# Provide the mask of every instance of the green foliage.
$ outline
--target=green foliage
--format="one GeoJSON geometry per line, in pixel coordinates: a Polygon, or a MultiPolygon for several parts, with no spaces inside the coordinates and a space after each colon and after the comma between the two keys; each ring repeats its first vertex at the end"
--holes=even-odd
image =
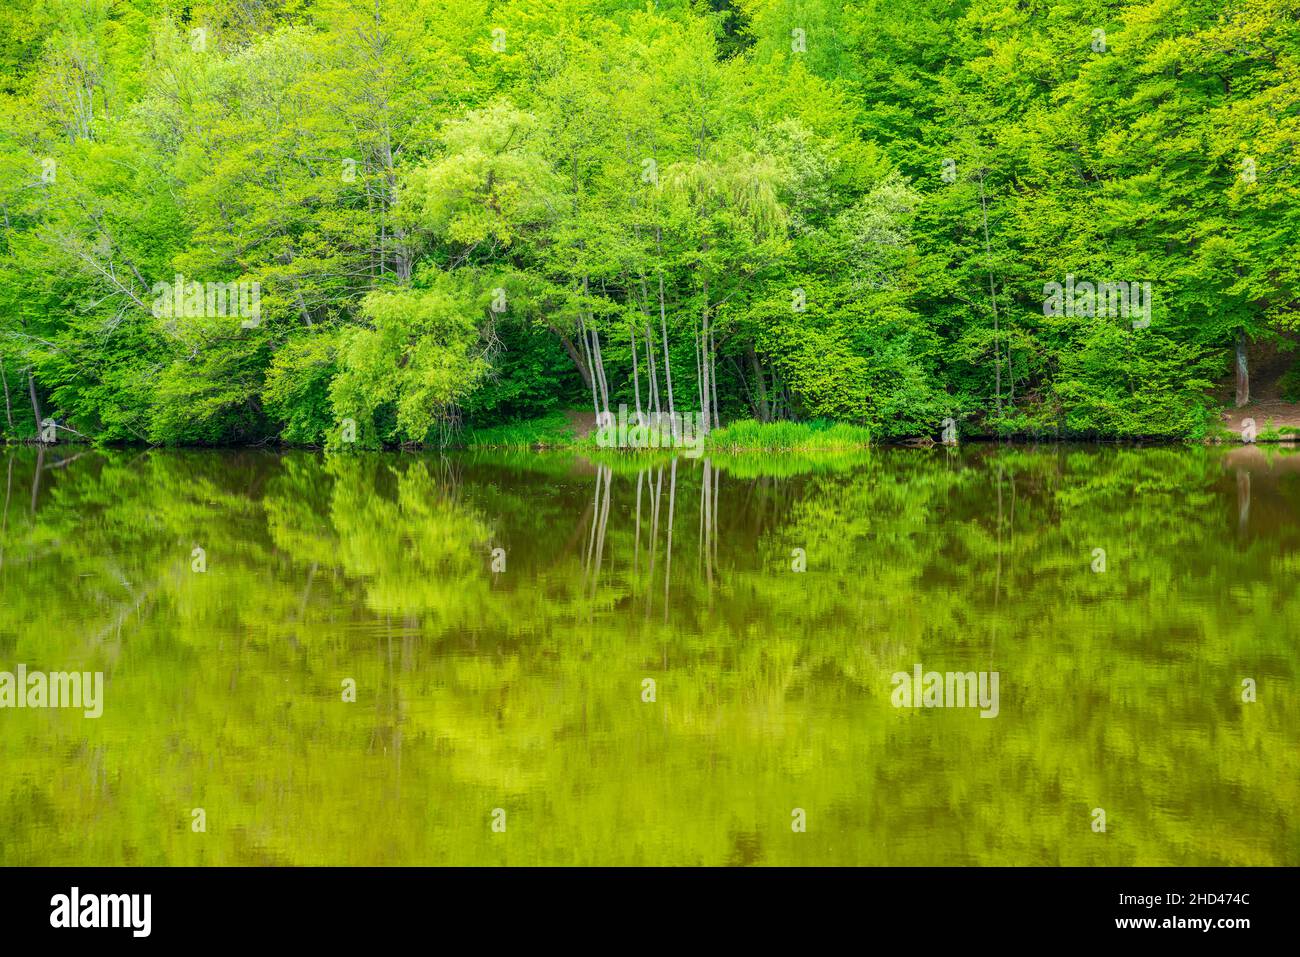
{"type": "Polygon", "coordinates": [[[575,409],[706,412],[708,421],[837,419],[886,438],[933,433],[945,416],[983,434],[1199,437],[1214,418],[1209,387],[1225,375],[1235,338],[1275,339],[1295,329],[1300,289],[1300,169],[1294,162],[1300,40],[1294,0],[1085,0],[1007,7],[1003,0],[739,0],[727,4],[452,0],[189,5],[172,12],[148,0],[82,4],[61,0],[0,13],[0,356],[12,378],[4,435],[31,437],[30,373],[41,412],[100,442],[337,444],[341,419],[357,421],[359,447],[444,441],[458,423],[487,427],[575,409]],[[262,321],[246,327],[209,314],[180,325],[153,312],[157,286],[184,281],[259,284],[262,321]],[[1047,284],[1078,281],[1151,283],[1151,325],[1133,328],[1127,315],[1046,314],[1047,284]]]}
{"type": "Polygon", "coordinates": [[[387,442],[424,443],[436,425],[442,432],[443,444],[458,404],[488,372],[488,364],[480,349],[473,291],[445,274],[437,274],[430,289],[396,289],[371,292],[360,304],[361,315],[373,325],[348,327],[341,332],[338,350],[339,373],[330,386],[330,401],[337,419],[351,418],[357,422],[362,433],[387,442]],[[379,411],[385,408],[393,410],[392,430],[379,431],[379,411]]]}
{"type": "Polygon", "coordinates": [[[298,445],[320,445],[337,425],[334,419],[330,399],[330,385],[337,374],[337,346],[333,336],[325,333],[291,340],[277,351],[268,370],[262,397],[267,415],[282,422],[280,436],[286,443],[298,445]]]}
{"type": "Polygon", "coordinates": [[[791,452],[846,451],[869,447],[871,440],[870,431],[861,427],[821,420],[813,420],[805,423],[785,422],[763,423],[752,420],[739,420],[709,434],[708,445],[721,451],[776,451],[791,452]]]}

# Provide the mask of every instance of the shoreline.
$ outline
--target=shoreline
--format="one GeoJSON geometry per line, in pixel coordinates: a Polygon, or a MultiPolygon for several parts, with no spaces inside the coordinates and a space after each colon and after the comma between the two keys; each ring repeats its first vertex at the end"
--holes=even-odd
{"type": "MultiPolygon", "coordinates": [[[[1261,437],[1250,443],[1221,438],[1107,437],[1045,437],[970,435],[950,444],[925,437],[887,440],[847,446],[705,446],[700,454],[729,455],[844,453],[885,449],[924,451],[936,449],[958,449],[963,446],[990,447],[1092,446],[1126,448],[1220,447],[1233,450],[1261,447],[1285,449],[1300,447],[1300,436],[1261,437]]],[[[366,453],[467,453],[479,451],[588,454],[593,453],[643,454],[673,453],[686,454],[689,450],[683,446],[602,447],[580,442],[562,444],[540,443],[496,443],[452,444],[446,446],[391,444],[377,446],[333,447],[325,445],[262,442],[243,444],[174,444],[114,441],[101,443],[79,440],[45,443],[35,439],[5,439],[0,439],[0,448],[75,449],[80,453],[100,449],[147,451],[231,451],[366,453]]]]}

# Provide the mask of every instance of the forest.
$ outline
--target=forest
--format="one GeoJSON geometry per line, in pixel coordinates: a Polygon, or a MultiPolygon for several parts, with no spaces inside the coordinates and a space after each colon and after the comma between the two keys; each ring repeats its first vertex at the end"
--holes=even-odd
{"type": "Polygon", "coordinates": [[[707,432],[745,421],[845,423],[882,442],[937,433],[948,418],[965,435],[1185,439],[1210,435],[1234,374],[1239,405],[1249,393],[1252,349],[1291,349],[1300,280],[1300,0],[196,0],[14,0],[0,9],[0,372],[8,440],[184,445],[445,446],[472,432],[579,412],[599,420],[625,406],[642,421],[690,412],[707,432]]]}

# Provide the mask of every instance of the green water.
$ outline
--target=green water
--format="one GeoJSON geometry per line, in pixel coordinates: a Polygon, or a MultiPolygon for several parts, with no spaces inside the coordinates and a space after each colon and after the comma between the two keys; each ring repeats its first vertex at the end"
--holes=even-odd
{"type": "Polygon", "coordinates": [[[958,450],[886,450],[830,458],[656,459],[613,456],[600,464],[566,455],[341,456],[300,453],[0,449],[0,670],[103,671],[103,717],[68,709],[0,709],[0,864],[1300,864],[1297,652],[1300,647],[1300,458],[1254,450],[983,447],[958,450]],[[999,709],[893,707],[892,674],[924,670],[999,673],[999,709]],[[1258,700],[1242,701],[1247,677],[1258,700]]]}

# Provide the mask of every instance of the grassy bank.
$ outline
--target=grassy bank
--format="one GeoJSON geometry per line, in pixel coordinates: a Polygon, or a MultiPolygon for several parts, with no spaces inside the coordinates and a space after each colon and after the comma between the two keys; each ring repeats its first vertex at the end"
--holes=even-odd
{"type": "Polygon", "coordinates": [[[560,449],[573,447],[580,442],[577,435],[563,412],[555,412],[536,419],[483,428],[466,428],[454,444],[468,448],[531,449],[560,449]]]}
{"type": "Polygon", "coordinates": [[[864,427],[820,420],[803,423],[785,422],[762,423],[754,420],[739,420],[712,432],[706,439],[707,448],[728,452],[773,451],[847,451],[868,447],[871,443],[870,431],[864,427]]]}
{"type": "MultiPolygon", "coordinates": [[[[827,421],[762,423],[754,420],[738,420],[712,432],[704,440],[704,447],[711,451],[734,453],[761,452],[851,451],[868,447],[871,443],[870,431],[863,427],[827,421]]],[[[595,429],[579,437],[564,412],[556,412],[538,419],[479,429],[465,429],[457,444],[466,448],[622,450],[600,446],[595,429]]],[[[629,448],[624,451],[669,451],[652,439],[646,442],[647,448],[629,448]]],[[[662,446],[667,446],[670,440],[665,434],[662,446]]]]}
{"type": "MultiPolygon", "coordinates": [[[[1257,426],[1254,442],[1258,444],[1281,443],[1292,443],[1300,441],[1300,427],[1289,425],[1275,426],[1271,420],[1266,420],[1262,426],[1257,426]]],[[[1242,444],[1242,431],[1218,426],[1207,435],[1207,440],[1216,444],[1242,444]]]]}

